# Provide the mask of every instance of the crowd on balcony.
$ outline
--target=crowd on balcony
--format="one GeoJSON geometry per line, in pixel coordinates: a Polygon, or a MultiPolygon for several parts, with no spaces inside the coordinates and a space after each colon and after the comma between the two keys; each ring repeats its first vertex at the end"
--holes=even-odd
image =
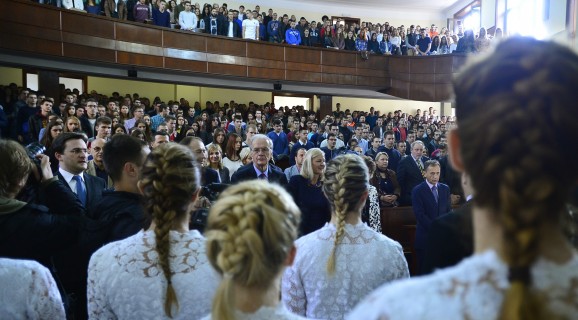
{"type": "Polygon", "coordinates": [[[475,318],[529,319],[576,318],[576,284],[578,280],[578,256],[568,241],[566,204],[578,178],[574,157],[574,124],[578,111],[572,105],[578,98],[578,56],[565,46],[524,38],[512,38],[500,43],[494,55],[467,66],[454,82],[459,128],[455,118],[436,114],[435,108],[381,113],[373,107],[367,112],[336,104],[331,113],[323,116],[302,106],[211,101],[191,103],[184,98],[165,102],[136,94],[80,92],[62,87],[61,95],[55,98],[12,84],[0,87],[0,278],[7,289],[0,292],[0,313],[4,318],[177,319],[412,319],[475,318]],[[412,256],[420,267],[436,258],[457,266],[408,281],[409,269],[402,245],[380,233],[379,208],[412,205],[417,224],[412,256]],[[464,200],[470,201],[460,211],[442,216],[464,200]],[[448,166],[449,152],[453,166],[463,174],[459,175],[448,166]],[[459,247],[450,260],[448,247],[459,247]]]}
{"type": "Polygon", "coordinates": [[[413,25],[392,26],[388,22],[380,23],[365,22],[349,24],[339,18],[334,23],[326,14],[318,21],[308,21],[303,17],[297,19],[295,15],[279,14],[272,9],[265,13],[257,4],[253,10],[247,9],[242,5],[237,9],[229,8],[227,4],[201,4],[185,0],[92,0],[88,1],[78,0],[36,0],[42,3],[54,5],[73,10],[82,10],[93,14],[165,27],[228,37],[312,47],[334,48],[339,50],[358,51],[363,54],[394,55],[436,55],[457,52],[465,53],[480,52],[487,50],[493,40],[503,38],[502,30],[498,27],[493,35],[489,35],[484,27],[479,30],[464,30],[461,24],[456,32],[444,27],[440,28],[434,24],[425,26],[413,25]]]}

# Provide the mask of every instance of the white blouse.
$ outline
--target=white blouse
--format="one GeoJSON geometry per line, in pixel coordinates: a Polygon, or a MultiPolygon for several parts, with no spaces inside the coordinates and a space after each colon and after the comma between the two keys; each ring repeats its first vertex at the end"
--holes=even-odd
{"type": "MultiPolygon", "coordinates": [[[[466,259],[456,266],[438,271],[431,275],[385,285],[372,293],[346,317],[351,320],[398,319],[473,319],[497,319],[502,305],[505,291],[509,287],[507,266],[494,251],[490,250],[466,259]]],[[[543,293],[543,298],[553,313],[563,319],[578,319],[578,255],[575,254],[569,262],[560,265],[540,258],[531,269],[533,286],[543,293]]]]}
{"type": "MultiPolygon", "coordinates": [[[[135,235],[126,239],[108,244],[97,251],[91,258],[88,271],[88,313],[90,319],[168,319],[164,311],[164,305],[167,282],[158,263],[158,255],[155,249],[155,238],[154,231],[141,231],[135,235]]],[[[205,240],[197,230],[184,233],[170,230],[170,266],[173,273],[172,281],[179,304],[178,312],[173,306],[173,319],[198,319],[210,312],[213,297],[220,280],[218,275],[212,268],[207,259],[205,251],[205,240]]]]}
{"type": "MultiPolygon", "coordinates": [[[[236,320],[305,320],[306,318],[296,315],[287,310],[283,303],[279,303],[276,307],[269,307],[263,306],[254,313],[244,313],[240,311],[236,310],[235,315],[236,320]]],[[[210,313],[209,315],[201,319],[203,320],[212,320],[210,313]]]]}
{"type": "Polygon", "coordinates": [[[0,319],[66,319],[62,300],[56,284],[49,270],[35,261],[0,258],[0,281],[2,288],[0,291],[0,319]]]}
{"type": "Polygon", "coordinates": [[[301,238],[296,241],[297,253],[295,260],[292,266],[286,269],[282,281],[282,300],[290,311],[299,315],[316,319],[341,319],[364,297],[380,285],[397,279],[409,277],[409,270],[400,244],[383,235],[376,232],[363,223],[355,225],[346,224],[344,234],[336,252],[336,266],[335,273],[330,276],[326,270],[326,264],[333,248],[336,229],[334,225],[328,223],[322,228],[301,238]]]}
{"type": "Polygon", "coordinates": [[[226,157],[225,156],[222,160],[224,166],[228,168],[230,176],[231,179],[232,177],[232,176],[243,164],[241,160],[235,161],[233,161],[226,157]]]}

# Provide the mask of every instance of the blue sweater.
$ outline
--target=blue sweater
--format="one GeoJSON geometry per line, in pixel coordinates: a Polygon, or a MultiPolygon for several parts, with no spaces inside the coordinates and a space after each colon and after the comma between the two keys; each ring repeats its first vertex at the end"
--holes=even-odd
{"type": "Polygon", "coordinates": [[[298,45],[301,43],[301,39],[299,30],[290,28],[286,30],[285,39],[286,39],[286,43],[290,45],[298,45]]]}
{"type": "Polygon", "coordinates": [[[161,11],[155,8],[154,7],[152,16],[154,24],[157,26],[165,27],[170,28],[170,13],[166,10],[163,12],[159,12],[161,11]]]}
{"type": "Polygon", "coordinates": [[[289,154],[288,141],[287,136],[282,130],[278,136],[273,130],[266,135],[272,140],[273,144],[273,153],[274,159],[277,159],[279,155],[284,154],[288,156],[289,154]]]}

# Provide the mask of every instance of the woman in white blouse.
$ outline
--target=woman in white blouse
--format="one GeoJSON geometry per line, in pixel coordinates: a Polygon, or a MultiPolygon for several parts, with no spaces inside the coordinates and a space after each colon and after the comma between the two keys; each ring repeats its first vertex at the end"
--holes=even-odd
{"type": "MultiPolygon", "coordinates": [[[[565,203],[578,180],[578,169],[575,157],[575,122],[578,117],[578,90],[578,56],[571,49],[556,43],[515,37],[500,43],[492,54],[464,68],[454,82],[457,115],[460,127],[449,132],[449,150],[453,168],[465,173],[474,191],[473,204],[470,218],[473,222],[474,254],[454,267],[438,271],[432,275],[399,282],[378,289],[357,306],[348,318],[366,320],[391,319],[578,319],[578,254],[572,247],[563,231],[567,225],[565,203]],[[478,134],[480,129],[490,125],[496,129],[483,135],[478,134]]],[[[447,229],[461,228],[459,224],[448,224],[447,229]]]]}
{"type": "Polygon", "coordinates": [[[358,301],[381,284],[409,276],[408,267],[400,244],[373,230],[361,221],[361,212],[365,205],[368,194],[369,179],[368,168],[361,157],[351,154],[339,156],[328,163],[326,170],[323,191],[332,206],[331,222],[320,229],[297,240],[297,255],[293,265],[286,270],[282,283],[282,299],[290,311],[308,318],[321,319],[342,319],[358,301]]]}
{"type": "Polygon", "coordinates": [[[222,193],[219,199],[212,207],[208,218],[207,233],[207,254],[212,265],[223,277],[213,301],[212,313],[204,319],[227,320],[233,319],[296,320],[304,318],[290,313],[279,299],[280,292],[279,285],[284,269],[291,264],[295,256],[294,242],[297,236],[297,231],[300,215],[299,210],[289,194],[280,187],[261,180],[255,180],[230,187],[222,193]]]}
{"type": "Polygon", "coordinates": [[[148,229],[126,239],[108,244],[94,253],[90,260],[88,272],[88,311],[90,319],[198,319],[209,312],[212,297],[218,285],[218,276],[210,266],[205,253],[205,239],[197,230],[189,231],[189,221],[200,186],[200,175],[198,165],[190,149],[176,144],[166,144],[153,150],[148,156],[141,169],[135,169],[142,175],[138,185],[146,201],[145,208],[152,218],[152,223],[148,229]]]}

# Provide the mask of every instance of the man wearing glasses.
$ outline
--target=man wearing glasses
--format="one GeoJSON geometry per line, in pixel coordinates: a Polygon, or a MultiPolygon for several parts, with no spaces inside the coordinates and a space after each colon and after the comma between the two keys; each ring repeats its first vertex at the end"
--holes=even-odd
{"type": "Polygon", "coordinates": [[[273,143],[270,138],[262,134],[256,134],[251,140],[250,148],[251,148],[252,163],[243,166],[234,173],[231,179],[231,183],[234,184],[244,181],[256,179],[266,180],[270,182],[277,183],[282,186],[286,187],[288,183],[285,175],[281,169],[269,163],[272,158],[273,143]]]}

